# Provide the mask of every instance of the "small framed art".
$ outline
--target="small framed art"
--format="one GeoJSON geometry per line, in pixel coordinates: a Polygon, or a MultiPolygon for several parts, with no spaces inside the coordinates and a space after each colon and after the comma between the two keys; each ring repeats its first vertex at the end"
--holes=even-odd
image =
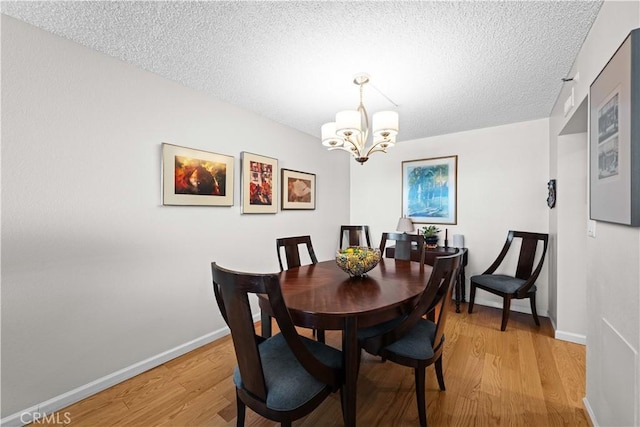
{"type": "Polygon", "coordinates": [[[281,197],[281,206],[282,210],[311,210],[315,209],[316,178],[315,174],[286,169],[281,169],[281,184],[282,188],[281,197]]]}
{"type": "Polygon", "coordinates": [[[453,156],[415,160],[402,162],[402,217],[408,217],[415,223],[446,224],[457,224],[457,156],[453,156]]]}
{"type": "Polygon", "coordinates": [[[230,156],[163,143],[162,148],[162,195],[163,205],[217,206],[233,206],[234,157],[230,156]]]}
{"type": "Polygon", "coordinates": [[[242,213],[277,213],[278,165],[278,160],[276,159],[246,152],[241,152],[242,199],[242,213]]]}

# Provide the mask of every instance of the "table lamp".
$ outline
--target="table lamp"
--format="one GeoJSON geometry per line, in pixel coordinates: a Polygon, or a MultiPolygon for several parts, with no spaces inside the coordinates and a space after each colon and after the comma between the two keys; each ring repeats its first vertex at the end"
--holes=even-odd
{"type": "Polygon", "coordinates": [[[398,222],[396,230],[400,232],[408,233],[412,233],[414,231],[414,227],[411,219],[406,217],[401,217],[398,222]]]}

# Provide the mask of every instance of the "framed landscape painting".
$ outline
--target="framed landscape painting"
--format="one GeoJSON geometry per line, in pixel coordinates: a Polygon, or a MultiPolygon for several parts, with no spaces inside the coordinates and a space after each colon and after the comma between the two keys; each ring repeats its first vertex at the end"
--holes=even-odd
{"type": "Polygon", "coordinates": [[[457,224],[457,156],[444,157],[406,161],[402,161],[402,217],[408,217],[415,223],[446,224],[457,224]]]}
{"type": "Polygon", "coordinates": [[[311,210],[315,209],[315,198],[316,178],[315,174],[286,169],[281,169],[281,183],[282,187],[281,198],[282,210],[311,210]]]}
{"type": "Polygon", "coordinates": [[[220,206],[233,206],[234,157],[230,156],[163,143],[162,148],[162,205],[220,206]]]}
{"type": "Polygon", "coordinates": [[[246,152],[241,152],[242,199],[242,213],[277,213],[278,165],[278,160],[276,159],[246,152]]]}

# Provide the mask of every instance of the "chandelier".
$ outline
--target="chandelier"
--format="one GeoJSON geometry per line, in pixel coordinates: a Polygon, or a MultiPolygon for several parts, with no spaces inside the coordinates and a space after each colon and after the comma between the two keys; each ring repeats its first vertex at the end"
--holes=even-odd
{"type": "Polygon", "coordinates": [[[398,113],[394,111],[383,111],[373,114],[372,136],[370,145],[366,146],[369,133],[369,118],[363,103],[363,89],[370,79],[366,74],[355,75],[353,82],[359,86],[360,96],[360,102],[356,110],[341,111],[337,113],[335,122],[326,123],[321,128],[322,144],[330,150],[340,149],[351,153],[357,162],[362,164],[367,161],[371,154],[377,152],[386,152],[386,149],[395,145],[395,139],[398,132],[398,113]]]}

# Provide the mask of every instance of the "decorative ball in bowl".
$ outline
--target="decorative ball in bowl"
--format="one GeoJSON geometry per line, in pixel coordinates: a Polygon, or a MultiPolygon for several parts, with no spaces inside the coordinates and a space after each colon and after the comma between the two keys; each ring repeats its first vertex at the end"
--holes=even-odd
{"type": "Polygon", "coordinates": [[[339,267],[353,277],[363,276],[380,262],[381,254],[379,248],[361,247],[347,247],[349,248],[338,250],[336,257],[336,262],[339,267]]]}

